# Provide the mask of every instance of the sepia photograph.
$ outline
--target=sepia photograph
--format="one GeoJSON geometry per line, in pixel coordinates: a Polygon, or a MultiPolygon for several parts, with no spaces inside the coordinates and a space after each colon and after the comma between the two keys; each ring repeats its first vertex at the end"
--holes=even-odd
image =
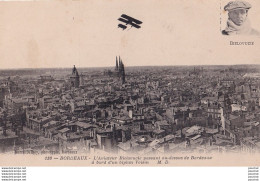
{"type": "Polygon", "coordinates": [[[226,27],[222,32],[223,35],[245,35],[260,36],[260,32],[252,27],[249,16],[250,12],[249,12],[252,7],[252,6],[249,2],[245,1],[231,1],[226,5],[224,7],[224,11],[228,13],[228,17],[226,25],[226,27]]]}

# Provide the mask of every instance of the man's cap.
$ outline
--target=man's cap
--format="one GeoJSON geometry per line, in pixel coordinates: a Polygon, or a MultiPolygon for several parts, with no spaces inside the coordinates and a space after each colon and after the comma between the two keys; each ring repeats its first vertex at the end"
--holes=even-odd
{"type": "Polygon", "coordinates": [[[232,1],[228,3],[224,8],[225,11],[231,11],[237,9],[250,9],[252,7],[251,4],[247,3],[249,2],[241,1],[232,1]]]}

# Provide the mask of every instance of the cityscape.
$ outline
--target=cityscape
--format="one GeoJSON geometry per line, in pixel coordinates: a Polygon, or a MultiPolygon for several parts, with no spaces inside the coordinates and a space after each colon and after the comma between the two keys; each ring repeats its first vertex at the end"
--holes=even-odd
{"type": "Polygon", "coordinates": [[[67,154],[95,153],[136,154],[141,155],[173,153],[260,153],[260,65],[208,65],[186,66],[154,66],[126,67],[124,61],[120,56],[116,56],[111,62],[112,67],[96,68],[83,68],[73,65],[69,68],[0,70],[0,153],[7,154],[67,154]]]}

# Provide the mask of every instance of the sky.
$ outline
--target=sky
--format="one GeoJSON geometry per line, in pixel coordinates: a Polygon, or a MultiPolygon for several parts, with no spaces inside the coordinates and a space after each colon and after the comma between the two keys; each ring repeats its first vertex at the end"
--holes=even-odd
{"type": "MultiPolygon", "coordinates": [[[[221,35],[220,30],[224,28],[227,15],[222,9],[228,1],[224,0],[184,0],[166,1],[146,0],[142,1],[132,0],[78,0],[66,1],[0,2],[0,69],[21,68],[44,68],[71,67],[75,65],[79,67],[106,67],[115,65],[115,57],[120,55],[126,66],[205,65],[260,64],[260,37],[229,37],[221,35]],[[125,30],[118,28],[119,21],[117,20],[122,14],[126,14],[143,22],[139,30],[133,27],[125,30]],[[253,41],[255,46],[231,46],[229,41],[253,41]]],[[[249,13],[252,26],[260,31],[260,1],[251,0],[252,8],[249,13]]]]}

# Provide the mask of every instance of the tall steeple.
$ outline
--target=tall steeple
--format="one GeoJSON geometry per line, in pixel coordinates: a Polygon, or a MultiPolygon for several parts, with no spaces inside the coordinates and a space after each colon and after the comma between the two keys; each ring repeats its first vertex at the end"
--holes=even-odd
{"type": "Polygon", "coordinates": [[[122,83],[123,85],[125,82],[125,73],[124,64],[122,62],[122,74],[121,72],[122,76],[122,79],[121,77],[122,83]]]}
{"type": "Polygon", "coordinates": [[[121,76],[122,66],[122,62],[120,56],[119,57],[119,66],[118,70],[119,72],[119,76],[121,76]]]}
{"type": "Polygon", "coordinates": [[[78,73],[76,68],[74,64],[74,66],[72,70],[72,75],[77,75],[78,73]]]}
{"type": "Polygon", "coordinates": [[[115,70],[118,71],[118,60],[116,55],[116,65],[115,70]]]}
{"type": "Polygon", "coordinates": [[[75,68],[75,64],[72,70],[72,75],[70,77],[71,86],[74,87],[78,88],[79,86],[79,76],[76,66],[75,68]]]}
{"type": "Polygon", "coordinates": [[[115,73],[123,84],[125,83],[125,71],[123,61],[122,61],[120,56],[117,57],[116,55],[116,62],[115,73]]]}

